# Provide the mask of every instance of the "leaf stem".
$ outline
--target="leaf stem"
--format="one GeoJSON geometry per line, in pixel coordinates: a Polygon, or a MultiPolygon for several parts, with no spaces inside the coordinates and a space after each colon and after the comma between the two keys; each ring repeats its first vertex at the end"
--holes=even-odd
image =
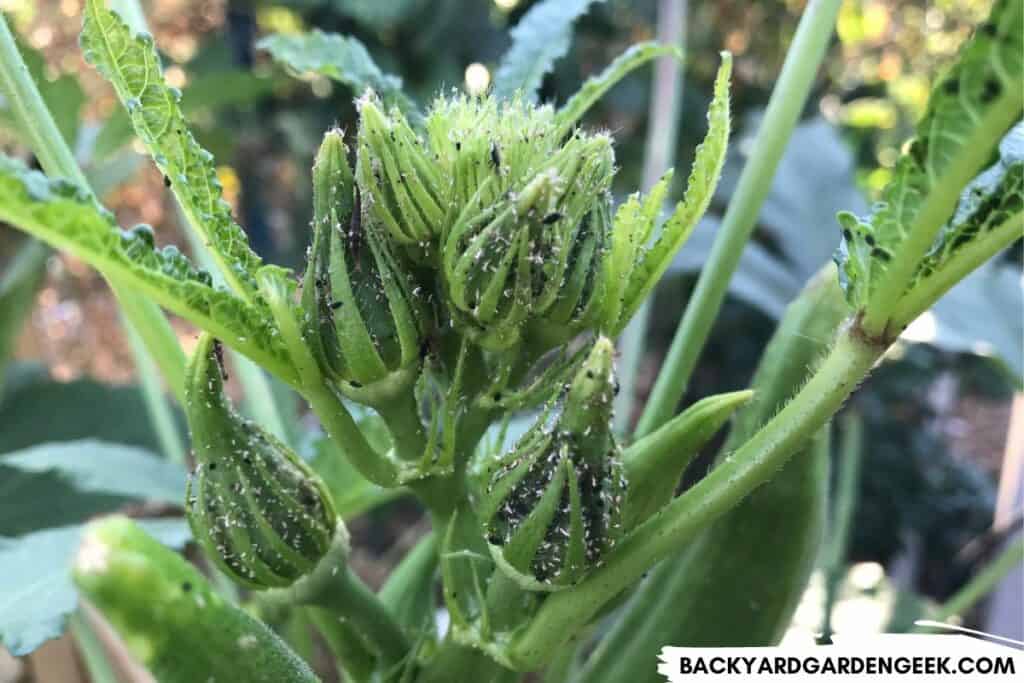
{"type": "Polygon", "coordinates": [[[1024,227],[1024,212],[1018,212],[982,237],[978,237],[962,247],[952,258],[937,271],[919,281],[897,304],[890,315],[894,325],[900,327],[907,325],[931,306],[950,289],[993,256],[1020,238],[1024,227]]]}
{"type": "Polygon", "coordinates": [[[541,666],[565,640],[595,616],[602,606],[640,578],[649,568],[694,537],[712,521],[731,509],[756,488],[768,481],[807,440],[830,419],[884,351],[886,347],[864,337],[855,324],[849,324],[842,332],[832,350],[802,390],[749,440],[686,493],[677,498],[620,542],[601,568],[592,573],[572,590],[554,594],[543,604],[534,620],[512,643],[508,657],[525,671],[541,666]]]}
{"type": "Polygon", "coordinates": [[[832,614],[840,585],[845,574],[849,537],[858,498],[863,447],[863,420],[857,412],[848,412],[841,421],[842,435],[839,452],[839,466],[827,542],[824,548],[821,566],[825,576],[825,594],[820,642],[830,643],[832,634],[832,614]]]}
{"type": "Polygon", "coordinates": [[[744,247],[754,228],[759,211],[770,189],[775,170],[807,99],[813,82],[830,40],[841,0],[812,0],[803,15],[772,94],[750,158],[743,170],[735,193],[729,204],[720,230],[673,340],[669,351],[636,430],[636,437],[642,437],[666,422],[674,412],[678,402],[683,395],[724,299],[730,279],[738,264],[744,247]]]}
{"type": "Polygon", "coordinates": [[[881,280],[873,291],[864,309],[863,328],[866,334],[874,336],[896,336],[902,331],[894,315],[895,309],[900,306],[922,258],[932,246],[939,231],[952,214],[960,198],[961,191],[982,169],[1006,132],[1020,116],[1021,98],[1019,89],[1015,88],[1006,93],[989,108],[955,155],[946,166],[946,170],[928,190],[926,198],[914,217],[881,280]]]}

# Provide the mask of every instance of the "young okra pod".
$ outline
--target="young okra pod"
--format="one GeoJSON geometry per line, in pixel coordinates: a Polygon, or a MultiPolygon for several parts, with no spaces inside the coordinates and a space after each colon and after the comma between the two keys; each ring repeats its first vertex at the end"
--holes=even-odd
{"type": "Polygon", "coordinates": [[[186,512],[195,537],[212,560],[233,579],[255,590],[289,586],[312,571],[335,543],[346,544],[347,535],[336,514],[330,495],[322,481],[290,448],[252,422],[235,413],[224,396],[220,347],[212,337],[204,334],[188,366],[186,380],[186,410],[197,465],[187,485],[186,512]]]}
{"type": "Polygon", "coordinates": [[[609,424],[615,387],[612,366],[614,347],[608,338],[599,338],[577,372],[559,406],[551,406],[511,450],[486,464],[475,506],[492,553],[499,568],[528,590],[554,591],[573,585],[598,563],[622,534],[621,511],[626,488],[619,448],[609,424]]]}
{"type": "Polygon", "coordinates": [[[250,681],[254,683],[315,683],[319,680],[306,663],[266,626],[213,590],[203,575],[180,556],[146,534],[138,525],[125,517],[111,517],[89,524],[74,563],[73,578],[80,592],[103,613],[136,658],[162,683],[193,683],[197,681],[250,681]]]}

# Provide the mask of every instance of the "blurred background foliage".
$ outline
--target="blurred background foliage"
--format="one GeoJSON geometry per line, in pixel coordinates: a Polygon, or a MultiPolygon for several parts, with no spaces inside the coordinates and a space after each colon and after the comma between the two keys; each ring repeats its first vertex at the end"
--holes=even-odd
{"type": "MultiPolygon", "coordinates": [[[[285,73],[254,46],[262,35],[320,30],[358,36],[384,71],[400,75],[413,98],[427,103],[440,87],[484,91],[499,57],[508,46],[507,31],[532,4],[525,0],[150,0],[142,2],[171,84],[184,91],[183,107],[201,144],[215,153],[225,193],[258,251],[271,260],[302,268],[311,203],[308,170],[323,131],[333,125],[355,128],[354,92],[321,76],[285,73]]],[[[921,318],[855,400],[869,434],[850,557],[890,567],[912,556],[913,569],[901,588],[939,599],[952,593],[984,558],[950,559],[991,524],[1012,392],[1020,385],[1022,336],[1019,246],[956,288],[947,303],[921,318]]],[[[837,35],[769,197],[686,400],[745,386],[782,309],[838,244],[837,209],[864,213],[888,179],[899,149],[925,105],[930,83],[991,5],[991,0],[846,0],[840,13],[837,35]]],[[[153,443],[134,387],[131,357],[118,325],[115,303],[98,275],[68,256],[49,257],[32,312],[18,335],[0,404],[0,454],[38,441],[94,436],[145,447],[153,443]],[[137,430],[104,429],[102,416],[114,414],[137,430]],[[57,413],[69,423],[55,430],[48,423],[57,413]]],[[[687,168],[700,137],[720,49],[735,53],[733,89],[734,143],[715,204],[657,293],[639,389],[642,395],[650,385],[733,188],[805,0],[717,0],[688,3],[685,77],[676,166],[687,168]]],[[[158,172],[144,159],[112,91],[85,65],[77,45],[82,0],[0,0],[19,35],[28,61],[65,135],[104,201],[126,226],[141,222],[155,225],[158,242],[185,245],[172,202],[158,172]]],[[[571,52],[543,82],[542,99],[559,100],[632,43],[655,37],[656,0],[608,0],[580,20],[571,52]]],[[[650,89],[649,72],[629,76],[588,116],[587,125],[609,128],[617,140],[618,192],[639,186],[650,89]]],[[[403,528],[402,518],[376,510],[365,524],[378,530],[371,549],[385,566],[396,554],[384,550],[403,528]]],[[[0,148],[24,155],[19,134],[0,101],[0,148]]],[[[22,238],[0,225],[0,264],[7,270],[22,238]]],[[[0,502],[0,537],[25,533],[7,513],[0,502]]],[[[185,347],[195,336],[186,324],[174,321],[185,347]]],[[[93,500],[99,510],[123,505],[122,499],[93,500]]],[[[407,519],[417,512],[406,503],[396,503],[407,519]]]]}

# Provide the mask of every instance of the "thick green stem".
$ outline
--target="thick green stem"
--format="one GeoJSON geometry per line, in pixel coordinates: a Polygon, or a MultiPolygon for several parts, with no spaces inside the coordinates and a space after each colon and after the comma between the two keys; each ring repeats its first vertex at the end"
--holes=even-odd
{"type": "Polygon", "coordinates": [[[387,425],[392,438],[396,455],[401,459],[412,462],[419,460],[424,456],[427,443],[427,436],[420,417],[414,391],[410,388],[389,400],[378,405],[376,409],[387,425]]]}
{"type": "Polygon", "coordinates": [[[807,99],[813,82],[830,40],[841,0],[812,0],[805,11],[785,60],[778,82],[773,91],[750,158],[744,168],[709,257],[702,270],[695,289],[636,430],[637,438],[646,435],[667,421],[684,393],[724,299],[730,279],[738,264],[744,247],[753,230],[761,207],[770,189],[775,170],[807,99]]]}
{"type": "Polygon", "coordinates": [[[956,207],[963,189],[982,169],[1006,132],[1021,116],[1021,97],[1019,87],[1005,94],[988,109],[981,120],[961,146],[955,157],[946,165],[945,171],[929,189],[923,204],[915,214],[904,239],[899,245],[882,279],[874,290],[865,308],[863,327],[866,333],[873,336],[895,336],[901,331],[893,315],[924,256],[934,243],[937,235],[956,207]]]}
{"type": "MultiPolygon", "coordinates": [[[[373,648],[386,670],[401,664],[410,651],[410,644],[402,628],[374,593],[367,588],[348,566],[348,537],[340,523],[330,550],[312,571],[288,588],[269,591],[263,594],[260,600],[264,608],[273,609],[280,606],[298,604],[325,610],[351,626],[353,630],[373,648]]],[[[322,615],[316,620],[323,621],[322,615]]]]}
{"type": "Polygon", "coordinates": [[[607,558],[604,566],[594,572],[572,590],[554,594],[546,601],[531,624],[512,644],[508,657],[524,670],[535,669],[548,660],[554,651],[595,616],[602,606],[640,578],[649,568],[694,537],[712,521],[731,509],[756,488],[770,479],[802,445],[831,418],[885,350],[885,346],[874,343],[864,337],[856,325],[849,325],[839,337],[837,343],[807,384],[773,419],[694,487],[671,503],[625,538],[607,558]]]}

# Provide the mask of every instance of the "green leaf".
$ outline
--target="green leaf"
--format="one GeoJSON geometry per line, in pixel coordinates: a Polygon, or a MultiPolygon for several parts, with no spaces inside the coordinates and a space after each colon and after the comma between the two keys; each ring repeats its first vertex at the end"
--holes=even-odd
{"type": "MultiPolygon", "coordinates": [[[[188,84],[184,89],[180,105],[185,116],[194,117],[216,113],[228,107],[244,107],[267,97],[279,83],[278,79],[260,76],[244,71],[228,69],[217,69],[190,76],[188,84]]],[[[123,109],[118,109],[105,121],[97,134],[92,153],[93,159],[103,160],[120,150],[132,140],[134,134],[131,116],[123,109]]],[[[101,192],[97,191],[97,195],[102,196],[101,192]]],[[[215,131],[223,132],[222,128],[215,131]]]]}
{"type": "Polygon", "coordinates": [[[77,491],[69,480],[56,471],[28,472],[4,465],[4,460],[0,457],[0,537],[15,537],[33,533],[47,528],[77,524],[96,515],[113,512],[131,502],[129,498],[115,495],[77,491]]]}
{"type": "MultiPolygon", "coordinates": [[[[997,1],[989,18],[964,45],[957,60],[932,90],[926,112],[917,126],[915,138],[899,160],[893,177],[872,214],[862,219],[845,212],[838,216],[844,238],[835,257],[848,301],[859,309],[867,303],[910,233],[929,204],[937,204],[935,195],[961,192],[962,184],[950,189],[950,179],[963,172],[958,156],[970,152],[986,154],[987,150],[973,150],[985,141],[1001,138],[1006,129],[993,131],[990,117],[1007,112],[1007,127],[1020,115],[1024,74],[1024,8],[1018,0],[997,1]]],[[[984,197],[960,199],[960,206],[923,262],[913,264],[916,269],[910,287],[991,224],[990,219],[1007,211],[1004,200],[1019,203],[1019,170],[1007,169],[1003,178],[1011,187],[972,184],[970,189],[981,189],[984,197]]],[[[904,292],[891,292],[895,298],[904,292]]]]}
{"type": "Polygon", "coordinates": [[[376,92],[389,107],[396,106],[414,123],[418,124],[423,118],[417,106],[402,90],[402,82],[399,77],[383,72],[373,60],[365,46],[357,38],[315,31],[301,35],[271,35],[259,41],[257,47],[268,51],[274,60],[298,74],[315,73],[347,85],[359,96],[368,88],[376,92]]]}
{"type": "Polygon", "coordinates": [[[616,332],[621,330],[639,307],[669,266],[677,251],[683,246],[707,208],[712,198],[725,160],[730,130],[729,81],[731,73],[732,59],[730,53],[722,52],[722,62],[715,81],[713,100],[708,111],[708,131],[703,141],[697,149],[684,196],[652,245],[643,250],[632,272],[624,294],[622,313],[618,321],[616,332]]]}
{"type": "MultiPolygon", "coordinates": [[[[60,636],[64,630],[67,618],[77,605],[77,595],[70,576],[71,561],[84,527],[76,525],[47,529],[16,539],[0,537],[0,564],[5,576],[0,585],[0,643],[16,656],[28,654],[48,640],[60,636]]],[[[180,519],[140,520],[144,529],[170,547],[181,549],[190,537],[187,525],[180,519]]]]}
{"type": "MultiPolygon", "coordinates": [[[[160,444],[146,410],[141,391],[137,386],[116,386],[99,383],[89,379],[60,382],[52,379],[45,370],[28,363],[15,363],[11,367],[0,403],[0,454],[33,446],[45,442],[66,441],[88,438],[137,447],[158,453],[160,444]],[[57,414],[61,419],[52,419],[57,414]]],[[[185,426],[178,413],[178,426],[185,426]]]]}
{"type": "Polygon", "coordinates": [[[251,250],[245,232],[234,222],[229,205],[224,201],[212,156],[200,147],[188,129],[179,104],[180,92],[164,84],[161,64],[150,35],[136,36],[116,14],[107,10],[102,0],[89,0],[86,5],[81,44],[86,59],[110,81],[130,116],[135,130],[169,183],[190,224],[202,237],[229,285],[242,297],[251,301],[256,299],[255,272],[262,264],[260,257],[251,250]]]}
{"type": "Polygon", "coordinates": [[[996,163],[978,176],[964,189],[954,215],[943,228],[933,249],[926,257],[919,270],[919,277],[927,277],[945,266],[967,244],[984,239],[992,232],[1003,226],[1010,217],[1024,210],[1024,123],[1019,123],[1005,136],[999,147],[1000,157],[996,163]]]}
{"type": "Polygon", "coordinates": [[[108,494],[180,505],[185,496],[185,474],[179,466],[142,449],[90,439],[60,443],[48,443],[4,455],[0,461],[5,466],[29,473],[55,472],[62,476],[78,492],[108,494]]]}
{"type": "Polygon", "coordinates": [[[495,73],[493,95],[500,98],[510,98],[518,92],[529,101],[535,101],[543,78],[552,68],[555,62],[567,53],[571,44],[574,24],[577,19],[588,11],[595,0],[542,0],[531,7],[511,31],[512,44],[495,73]]]}
{"type": "Polygon", "coordinates": [[[664,45],[653,41],[635,44],[620,55],[602,73],[588,79],[574,95],[557,111],[556,120],[561,130],[566,130],[577,122],[593,104],[632,71],[659,57],[670,55],[682,62],[685,57],[681,49],[673,45],[664,45]]]}
{"type": "Polygon", "coordinates": [[[213,288],[209,274],[198,270],[173,246],[154,250],[152,231],[144,225],[125,233],[119,230],[112,215],[99,209],[75,187],[63,181],[51,181],[38,172],[30,171],[17,161],[0,156],[0,219],[29,233],[57,248],[69,251],[110,277],[134,287],[136,291],[211,333],[289,383],[296,383],[295,371],[267,311],[256,307],[227,292],[213,288]]]}

